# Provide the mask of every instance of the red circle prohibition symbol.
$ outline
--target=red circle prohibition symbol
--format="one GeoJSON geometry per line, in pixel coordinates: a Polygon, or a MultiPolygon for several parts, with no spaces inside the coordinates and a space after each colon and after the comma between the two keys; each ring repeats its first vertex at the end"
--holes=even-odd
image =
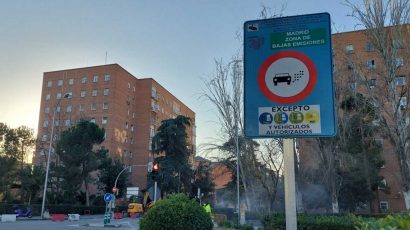
{"type": "Polygon", "coordinates": [[[302,53],[295,51],[290,50],[286,51],[282,51],[274,54],[267,58],[263,63],[259,69],[257,79],[258,85],[263,95],[267,98],[273,102],[281,104],[289,104],[297,102],[305,98],[310,95],[314,88],[317,82],[317,70],[315,65],[313,61],[309,57],[302,53]],[[283,58],[293,58],[298,60],[302,62],[307,67],[309,74],[309,79],[307,84],[305,88],[301,91],[295,95],[288,97],[284,97],[274,94],[268,87],[265,80],[267,71],[271,64],[283,58]]]}

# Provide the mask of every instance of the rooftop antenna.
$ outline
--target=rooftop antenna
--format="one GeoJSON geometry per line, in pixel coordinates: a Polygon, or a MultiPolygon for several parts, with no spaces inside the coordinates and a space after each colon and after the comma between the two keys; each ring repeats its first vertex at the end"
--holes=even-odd
{"type": "Polygon", "coordinates": [[[107,56],[108,54],[106,50],[105,55],[105,66],[107,63],[107,56]]]}

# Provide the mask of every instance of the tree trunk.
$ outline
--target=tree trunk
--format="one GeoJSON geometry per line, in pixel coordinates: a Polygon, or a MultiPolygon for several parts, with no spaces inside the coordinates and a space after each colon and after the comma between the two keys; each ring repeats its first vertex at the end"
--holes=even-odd
{"type": "Polygon", "coordinates": [[[85,188],[86,198],[86,206],[90,206],[89,193],[88,183],[87,179],[84,179],[85,188]]]}

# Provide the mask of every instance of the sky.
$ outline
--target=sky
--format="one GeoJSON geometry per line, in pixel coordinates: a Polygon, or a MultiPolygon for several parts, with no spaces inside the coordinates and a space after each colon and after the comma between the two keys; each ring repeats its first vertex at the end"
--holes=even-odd
{"type": "Polygon", "coordinates": [[[214,72],[216,58],[227,61],[241,49],[241,42],[236,39],[236,33],[241,32],[244,21],[257,19],[263,5],[269,7],[273,13],[278,13],[284,4],[283,15],[287,16],[312,13],[330,12],[334,31],[341,32],[357,29],[355,19],[348,16],[350,9],[339,0],[289,0],[285,1],[241,0],[68,0],[14,0],[0,2],[0,121],[14,128],[23,125],[30,127],[36,131],[38,122],[43,72],[106,64],[107,55],[107,64],[118,63],[138,78],[152,77],[188,106],[196,113],[197,131],[197,145],[209,142],[217,129],[215,111],[211,104],[199,97],[204,90],[203,79],[209,78],[214,72]]]}

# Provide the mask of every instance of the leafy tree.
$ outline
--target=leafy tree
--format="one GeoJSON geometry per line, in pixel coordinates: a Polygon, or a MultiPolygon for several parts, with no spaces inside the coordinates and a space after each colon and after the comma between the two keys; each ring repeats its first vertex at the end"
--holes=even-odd
{"type": "Polygon", "coordinates": [[[321,167],[311,174],[311,172],[304,171],[300,174],[311,175],[313,183],[324,184],[331,195],[332,205],[332,209],[334,213],[338,213],[340,208],[351,211],[368,204],[374,197],[375,191],[380,184],[381,178],[379,174],[380,167],[384,164],[381,155],[381,147],[377,145],[374,139],[376,134],[380,131],[380,127],[375,127],[372,122],[376,119],[376,115],[374,108],[369,99],[360,94],[350,94],[346,92],[344,95],[344,100],[339,104],[338,135],[334,138],[317,138],[316,145],[321,167]]]}
{"type": "Polygon", "coordinates": [[[179,192],[183,191],[187,192],[191,192],[191,183],[192,173],[188,162],[189,156],[193,154],[188,148],[186,128],[191,125],[191,118],[180,115],[174,119],[170,119],[162,121],[161,124],[152,140],[152,153],[159,155],[165,155],[156,158],[155,161],[160,164],[160,172],[155,176],[152,172],[149,176],[150,184],[152,184],[154,180],[159,182],[160,189],[165,192],[179,192]]]}
{"type": "MultiPolygon", "coordinates": [[[[410,50],[409,36],[410,8],[410,1],[404,0],[369,0],[365,1],[361,4],[348,0],[345,1],[352,11],[352,15],[365,29],[363,32],[371,44],[377,59],[377,68],[372,71],[372,77],[376,77],[380,82],[380,86],[376,86],[377,91],[371,90],[367,83],[369,79],[368,71],[366,67],[354,61],[355,55],[351,55],[350,60],[352,60],[352,75],[358,83],[359,88],[366,91],[371,98],[373,103],[377,106],[377,114],[379,114],[381,123],[385,128],[387,138],[393,147],[400,167],[400,177],[402,183],[403,193],[406,200],[410,200],[410,168],[408,162],[410,133],[407,128],[406,119],[409,113],[409,108],[410,86],[408,83],[398,87],[396,82],[397,77],[405,73],[402,66],[398,60],[404,56],[408,55],[410,50]]],[[[406,209],[410,208],[406,201],[406,209]]]]}
{"type": "Polygon", "coordinates": [[[210,162],[203,161],[199,161],[199,163],[194,172],[194,181],[192,185],[192,190],[191,194],[194,196],[198,195],[197,194],[198,188],[200,188],[201,195],[203,193],[205,198],[212,192],[213,192],[215,184],[213,182],[211,172],[211,167],[210,162]]]}
{"type": "Polygon", "coordinates": [[[104,136],[105,132],[104,129],[100,128],[94,123],[85,120],[81,120],[75,126],[63,131],[57,145],[56,152],[60,158],[61,164],[58,168],[60,174],[64,181],[63,185],[63,189],[69,197],[74,198],[73,196],[78,193],[78,192],[83,184],[85,188],[86,198],[86,205],[90,206],[89,193],[89,184],[93,182],[94,178],[92,177],[92,173],[97,170],[106,159],[107,150],[101,149],[94,150],[95,145],[100,144],[104,141],[104,136]]]}
{"type": "Polygon", "coordinates": [[[41,167],[41,166],[36,165],[34,166],[25,166],[21,172],[20,171],[21,184],[21,188],[23,196],[22,195],[22,200],[27,201],[29,205],[34,197],[35,198],[38,192],[40,191],[41,185],[44,181],[45,172],[44,171],[41,167]]]}
{"type": "MultiPolygon", "coordinates": [[[[16,129],[9,128],[6,124],[0,122],[0,141],[1,145],[0,152],[0,163],[1,167],[0,171],[0,185],[1,187],[0,192],[7,193],[10,187],[20,188],[20,196],[23,201],[24,199],[24,193],[29,191],[24,191],[24,182],[27,178],[25,172],[25,162],[29,152],[31,151],[35,144],[35,140],[33,130],[25,126],[21,126],[16,129]]],[[[35,188],[32,192],[36,193],[35,188]]]]}
{"type": "MultiPolygon", "coordinates": [[[[114,187],[116,177],[117,177],[120,172],[124,169],[125,165],[121,163],[118,159],[113,160],[112,158],[108,158],[100,165],[99,172],[99,179],[97,183],[98,185],[98,189],[99,189],[105,192],[112,192],[112,188],[114,187]]],[[[127,184],[128,172],[124,171],[120,176],[118,179],[117,183],[117,187],[120,191],[118,193],[119,197],[123,197],[125,194],[125,192],[127,184]]]]}

